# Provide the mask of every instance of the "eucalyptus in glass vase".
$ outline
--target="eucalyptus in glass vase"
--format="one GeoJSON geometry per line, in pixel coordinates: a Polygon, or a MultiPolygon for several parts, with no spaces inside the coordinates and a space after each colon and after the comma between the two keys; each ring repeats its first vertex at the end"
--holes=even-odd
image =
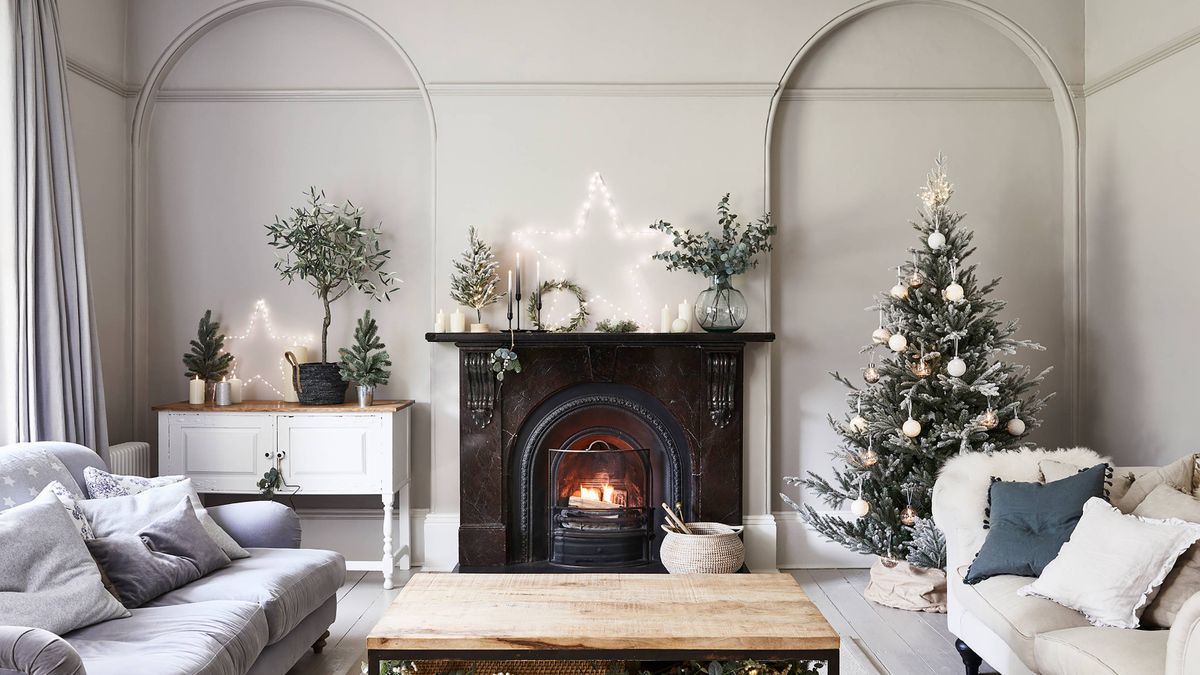
{"type": "Polygon", "coordinates": [[[752,223],[739,222],[738,215],[730,212],[728,192],[720,201],[717,208],[720,236],[707,232],[697,234],[685,229],[681,231],[670,223],[661,220],[651,225],[650,228],[672,236],[673,249],[656,252],[651,258],[666,262],[668,270],[684,270],[708,278],[709,285],[697,298],[694,309],[695,319],[704,330],[711,332],[731,332],[739,330],[747,320],[748,308],[744,296],[732,285],[731,278],[757,266],[756,255],[772,249],[771,238],[776,230],[767,212],[752,223]]]}

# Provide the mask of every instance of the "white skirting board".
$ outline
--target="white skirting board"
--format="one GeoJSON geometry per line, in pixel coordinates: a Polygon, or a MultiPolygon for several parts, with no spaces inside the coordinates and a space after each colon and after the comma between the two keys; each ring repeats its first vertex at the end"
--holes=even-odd
{"type": "MultiPolygon", "coordinates": [[[[827,541],[817,533],[808,528],[797,512],[790,510],[774,512],[777,530],[778,569],[868,568],[874,561],[873,557],[848,551],[839,545],[827,541]]],[[[844,512],[845,517],[854,517],[848,512],[844,512]]]]}
{"type": "MultiPolygon", "coordinates": [[[[381,510],[371,509],[298,509],[302,525],[302,546],[309,548],[319,548],[337,551],[348,560],[377,560],[379,556],[381,510]]],[[[408,561],[411,566],[422,566],[424,559],[424,528],[428,509],[410,509],[408,527],[411,538],[411,549],[408,553],[409,560],[405,560],[401,535],[402,526],[398,521],[393,536],[397,543],[396,556],[397,567],[403,568],[408,561]]]]}

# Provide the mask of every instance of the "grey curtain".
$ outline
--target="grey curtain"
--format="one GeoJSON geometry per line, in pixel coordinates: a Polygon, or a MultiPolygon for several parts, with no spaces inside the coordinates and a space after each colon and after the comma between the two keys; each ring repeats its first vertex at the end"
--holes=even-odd
{"type": "Polygon", "coordinates": [[[12,142],[15,165],[14,230],[0,249],[12,256],[0,274],[15,274],[15,281],[5,284],[16,305],[4,313],[3,352],[16,358],[4,371],[4,435],[14,441],[65,440],[93,448],[107,460],[107,431],[98,345],[84,254],[84,238],[67,97],[65,61],[59,44],[57,0],[3,0],[9,4],[15,137],[12,142]]]}

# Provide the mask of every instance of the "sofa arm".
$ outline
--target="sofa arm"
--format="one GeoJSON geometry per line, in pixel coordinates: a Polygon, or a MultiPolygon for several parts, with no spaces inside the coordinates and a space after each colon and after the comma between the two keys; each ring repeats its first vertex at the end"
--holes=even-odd
{"type": "Polygon", "coordinates": [[[239,544],[244,547],[273,548],[299,548],[301,541],[301,528],[299,516],[290,508],[280,503],[265,501],[242,502],[209,507],[207,511],[214,521],[224,529],[239,544]]]}
{"type": "Polygon", "coordinates": [[[28,675],[86,675],[80,656],[71,645],[57,635],[42,629],[17,626],[0,626],[0,670],[12,670],[28,675]]]}
{"type": "Polygon", "coordinates": [[[1183,675],[1200,671],[1200,592],[1193,595],[1180,609],[1169,629],[1165,675],[1183,675]]]}

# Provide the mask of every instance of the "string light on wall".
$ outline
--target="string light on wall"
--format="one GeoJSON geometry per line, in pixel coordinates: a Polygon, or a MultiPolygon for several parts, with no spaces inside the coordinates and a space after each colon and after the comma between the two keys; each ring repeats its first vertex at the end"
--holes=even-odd
{"type": "MultiPolygon", "coordinates": [[[[596,171],[589,179],[587,196],[577,213],[574,227],[554,230],[528,227],[513,232],[512,237],[517,246],[531,251],[548,266],[551,277],[562,279],[568,277],[568,269],[561,259],[546,253],[546,242],[567,243],[583,236],[587,230],[591,214],[597,207],[607,213],[609,220],[608,232],[617,240],[638,242],[649,241],[656,245],[642,253],[629,257],[635,261],[626,268],[625,275],[633,302],[632,310],[601,294],[589,293],[588,304],[605,306],[613,318],[637,320],[644,330],[654,326],[643,290],[644,285],[641,280],[645,260],[649,259],[651,253],[670,242],[663,234],[646,228],[631,228],[624,225],[611,193],[601,174],[596,171]]],[[[549,297],[546,310],[554,314],[560,293],[549,297]]]]}
{"type": "Polygon", "coordinates": [[[282,385],[290,376],[291,370],[283,356],[284,352],[290,347],[301,345],[306,346],[316,343],[313,334],[286,334],[277,331],[271,320],[270,309],[264,299],[258,299],[255,304],[244,331],[240,334],[226,336],[226,345],[231,341],[240,341],[239,345],[236,349],[230,348],[225,350],[235,354],[235,359],[231,377],[242,377],[243,387],[247,387],[253,382],[259,382],[273,392],[274,396],[281,399],[286,396],[277,384],[282,385]],[[249,365],[254,366],[253,358],[247,359],[247,342],[258,334],[260,321],[262,325],[262,331],[272,344],[270,350],[276,357],[276,364],[279,373],[274,383],[259,372],[250,373],[249,376],[239,375],[242,371],[243,361],[247,361],[249,365]]]}

